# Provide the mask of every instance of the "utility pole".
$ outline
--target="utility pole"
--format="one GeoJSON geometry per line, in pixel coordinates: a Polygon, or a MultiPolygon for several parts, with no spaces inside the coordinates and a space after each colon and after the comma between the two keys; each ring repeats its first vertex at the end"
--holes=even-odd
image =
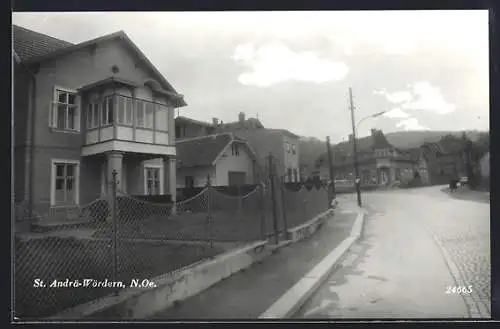
{"type": "Polygon", "coordinates": [[[327,150],[329,165],[329,169],[331,185],[329,191],[331,194],[329,197],[329,207],[331,207],[333,201],[336,197],[335,184],[334,170],[333,166],[332,153],[331,145],[329,136],[327,136],[326,145],[327,143],[327,150]]]}
{"type": "Polygon", "coordinates": [[[359,174],[357,148],[357,140],[355,123],[354,110],[355,109],[353,103],[352,89],[353,88],[349,87],[349,106],[351,113],[352,128],[353,140],[353,157],[354,161],[355,179],[355,185],[356,189],[358,206],[361,207],[362,205],[361,199],[360,184],[359,174]]]}

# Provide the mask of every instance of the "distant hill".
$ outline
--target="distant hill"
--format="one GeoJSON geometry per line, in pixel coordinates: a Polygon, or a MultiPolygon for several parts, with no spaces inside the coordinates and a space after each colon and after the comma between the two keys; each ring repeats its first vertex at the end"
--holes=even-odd
{"type": "MultiPolygon", "coordinates": [[[[384,134],[391,144],[398,148],[403,149],[413,148],[421,146],[424,142],[437,142],[444,136],[450,134],[461,138],[463,131],[403,131],[384,134]]],[[[299,161],[302,166],[307,166],[306,173],[308,173],[314,167],[316,159],[322,154],[326,152],[326,142],[313,137],[301,137],[299,144],[299,161]]],[[[477,130],[466,131],[469,138],[473,141],[477,141],[480,136],[486,132],[477,131],[477,130]]]]}
{"type": "MultiPolygon", "coordinates": [[[[440,140],[443,136],[450,134],[457,137],[461,137],[463,132],[464,131],[405,131],[401,132],[396,132],[384,134],[389,142],[396,147],[404,149],[418,147],[426,142],[436,142],[440,140]]],[[[472,131],[466,131],[469,138],[473,141],[477,140],[481,133],[480,131],[474,130],[472,131]]]]}

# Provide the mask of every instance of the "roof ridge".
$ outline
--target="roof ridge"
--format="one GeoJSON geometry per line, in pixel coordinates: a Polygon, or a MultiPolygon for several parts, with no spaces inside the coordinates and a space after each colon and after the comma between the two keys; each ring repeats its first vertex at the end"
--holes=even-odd
{"type": "Polygon", "coordinates": [[[222,132],[224,133],[219,133],[201,136],[193,137],[189,138],[179,139],[175,142],[178,143],[180,143],[198,140],[208,139],[209,138],[213,138],[221,136],[228,135],[229,137],[233,137],[234,135],[230,132],[222,132]]]}

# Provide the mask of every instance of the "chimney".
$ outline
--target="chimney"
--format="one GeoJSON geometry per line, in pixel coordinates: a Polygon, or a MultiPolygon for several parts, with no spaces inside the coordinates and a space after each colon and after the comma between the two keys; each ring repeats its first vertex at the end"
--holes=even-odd
{"type": "Polygon", "coordinates": [[[245,114],[244,112],[240,112],[238,118],[239,116],[239,122],[242,123],[245,121],[245,114]]]}
{"type": "Polygon", "coordinates": [[[353,141],[353,134],[349,134],[348,138],[350,142],[353,141]]]}
{"type": "Polygon", "coordinates": [[[377,134],[377,130],[373,128],[371,130],[371,136],[375,136],[377,134]]]}
{"type": "Polygon", "coordinates": [[[219,122],[218,118],[212,118],[213,125],[217,126],[219,123],[219,122]]]}

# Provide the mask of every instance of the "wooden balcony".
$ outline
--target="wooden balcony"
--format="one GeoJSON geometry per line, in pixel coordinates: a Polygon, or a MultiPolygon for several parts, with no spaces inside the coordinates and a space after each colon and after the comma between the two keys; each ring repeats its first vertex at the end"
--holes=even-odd
{"type": "Polygon", "coordinates": [[[163,104],[115,94],[106,97],[98,102],[94,103],[89,102],[85,110],[84,118],[86,127],[82,152],[83,156],[101,153],[108,151],[117,151],[158,154],[165,155],[175,155],[175,149],[170,140],[170,128],[174,124],[168,121],[173,119],[173,113],[174,109],[163,104]]]}

